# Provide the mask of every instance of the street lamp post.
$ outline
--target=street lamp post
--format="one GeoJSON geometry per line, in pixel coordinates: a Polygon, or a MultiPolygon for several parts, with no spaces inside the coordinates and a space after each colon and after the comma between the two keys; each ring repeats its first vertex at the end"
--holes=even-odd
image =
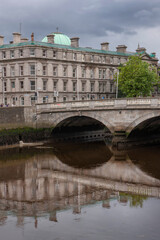
{"type": "Polygon", "coordinates": [[[1,65],[0,68],[0,72],[2,83],[2,103],[4,106],[4,79],[3,76],[4,78],[3,73],[3,69],[1,65]]]}
{"type": "Polygon", "coordinates": [[[79,87],[78,74],[78,64],[77,66],[77,99],[79,102],[79,87]]]}
{"type": "Polygon", "coordinates": [[[117,77],[116,90],[116,98],[118,98],[118,86],[119,74],[119,69],[117,72],[117,77]]]}

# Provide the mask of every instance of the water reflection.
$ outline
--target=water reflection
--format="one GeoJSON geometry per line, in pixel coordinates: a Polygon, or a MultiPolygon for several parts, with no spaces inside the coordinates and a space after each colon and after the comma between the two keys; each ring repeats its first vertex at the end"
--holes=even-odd
{"type": "Polygon", "coordinates": [[[88,143],[86,144],[65,145],[59,144],[55,146],[49,145],[45,147],[36,148],[10,149],[0,152],[0,225],[6,225],[8,217],[11,215],[17,216],[17,226],[24,226],[24,217],[34,217],[34,225],[36,229],[38,225],[38,217],[47,215],[48,220],[54,222],[59,222],[56,212],[72,209],[72,214],[81,214],[82,208],[87,205],[94,205],[99,201],[103,209],[113,209],[112,201],[115,206],[138,207],[142,208],[145,201],[150,197],[160,198],[160,181],[158,177],[156,163],[158,159],[152,159],[154,167],[148,159],[145,164],[147,158],[143,158],[144,150],[138,152],[133,151],[127,152],[114,152],[111,148],[107,147],[101,143],[88,143]]]}

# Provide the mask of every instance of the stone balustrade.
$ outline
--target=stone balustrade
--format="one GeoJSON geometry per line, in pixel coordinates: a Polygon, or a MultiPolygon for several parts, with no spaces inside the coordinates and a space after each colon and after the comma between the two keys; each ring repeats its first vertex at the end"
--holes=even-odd
{"type": "Polygon", "coordinates": [[[109,108],[109,109],[114,108],[119,108],[123,109],[128,108],[151,108],[160,108],[160,98],[132,98],[128,99],[110,99],[91,101],[83,101],[63,102],[50,103],[42,104],[37,104],[37,110],[39,110],[40,111],[45,109],[46,110],[64,110],[82,109],[94,109],[94,108],[98,109],[102,109],[109,108]]]}

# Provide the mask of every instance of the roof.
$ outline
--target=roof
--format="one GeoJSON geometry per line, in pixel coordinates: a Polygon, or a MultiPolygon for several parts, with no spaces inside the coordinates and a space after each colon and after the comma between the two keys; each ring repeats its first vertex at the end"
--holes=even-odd
{"type": "Polygon", "coordinates": [[[70,46],[66,45],[58,44],[53,44],[45,42],[32,41],[29,41],[20,43],[12,44],[5,44],[0,46],[0,49],[4,49],[17,47],[30,46],[28,47],[35,46],[48,47],[59,48],[69,50],[73,50],[85,52],[95,53],[106,54],[114,55],[125,56],[129,56],[137,54],[135,53],[129,52],[123,53],[115,51],[108,51],[96,49],[89,48],[75,47],[70,46]]]}
{"type": "MultiPolygon", "coordinates": [[[[51,35],[54,35],[54,40],[55,44],[67,45],[70,46],[71,45],[71,41],[69,37],[67,35],[60,33],[51,33],[51,35]]],[[[42,41],[42,42],[46,42],[47,44],[48,40],[47,36],[43,38],[42,41]]]]}

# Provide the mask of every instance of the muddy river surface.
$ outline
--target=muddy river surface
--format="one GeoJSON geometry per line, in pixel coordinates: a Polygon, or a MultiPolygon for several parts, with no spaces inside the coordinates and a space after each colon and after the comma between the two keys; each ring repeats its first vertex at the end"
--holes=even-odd
{"type": "Polygon", "coordinates": [[[134,240],[138,239],[153,240],[160,240],[160,146],[148,147],[125,151],[113,151],[111,147],[102,142],[96,143],[57,144],[49,143],[42,146],[26,146],[22,148],[11,148],[0,150],[0,240],[110,240],[134,240]]]}

